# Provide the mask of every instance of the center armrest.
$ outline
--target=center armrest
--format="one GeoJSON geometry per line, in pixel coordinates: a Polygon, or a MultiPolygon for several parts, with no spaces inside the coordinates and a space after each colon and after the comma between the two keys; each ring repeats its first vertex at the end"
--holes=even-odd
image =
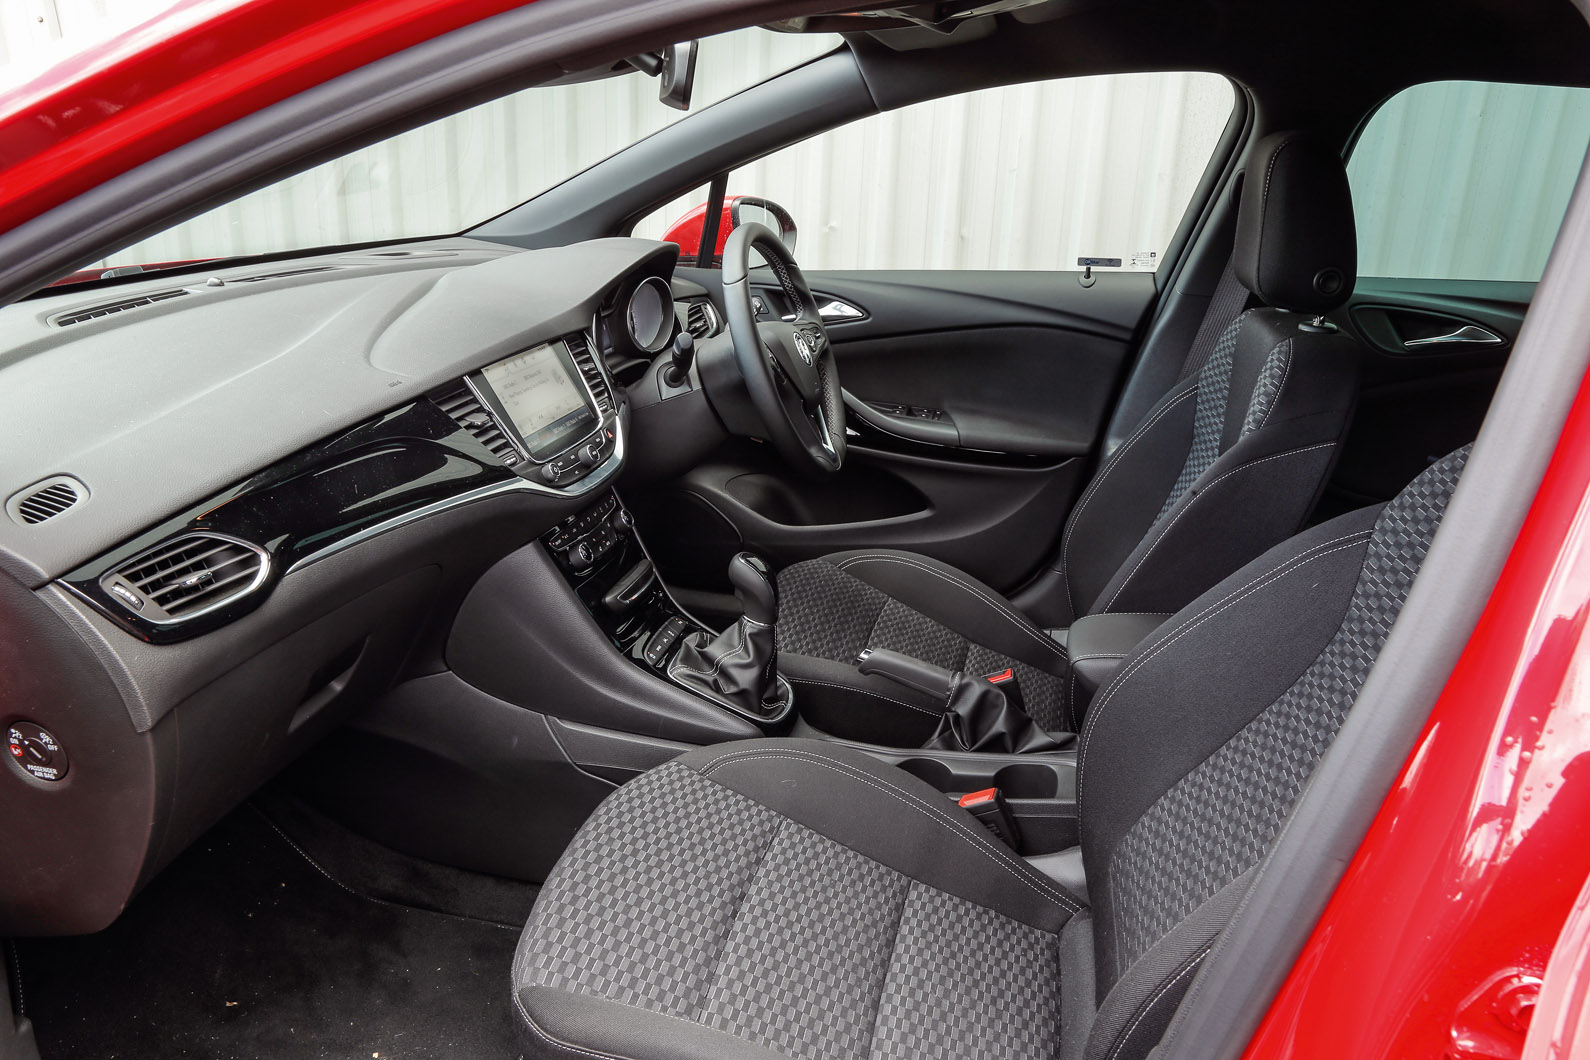
{"type": "Polygon", "coordinates": [[[1118,670],[1126,656],[1171,616],[1166,614],[1122,613],[1118,614],[1102,613],[1083,617],[1070,626],[1066,638],[1066,645],[1075,679],[1075,694],[1078,701],[1072,705],[1079,711],[1090,701],[1094,693],[1111,679],[1118,670]]]}

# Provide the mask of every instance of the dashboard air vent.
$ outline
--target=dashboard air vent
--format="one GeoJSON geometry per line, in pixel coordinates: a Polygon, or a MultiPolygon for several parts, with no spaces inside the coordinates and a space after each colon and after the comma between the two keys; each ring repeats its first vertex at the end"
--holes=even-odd
{"type": "Polygon", "coordinates": [[[605,376],[598,365],[586,337],[580,334],[575,334],[567,337],[566,341],[573,358],[592,394],[603,416],[612,413],[614,407],[613,397],[605,376]]]}
{"type": "Polygon", "coordinates": [[[494,418],[487,412],[472,392],[466,387],[462,387],[435,400],[436,404],[451,418],[507,466],[517,465],[523,458],[511,441],[503,434],[494,418]]]}
{"type": "Polygon", "coordinates": [[[301,275],[333,271],[339,267],[327,265],[303,267],[280,271],[239,277],[230,282],[237,283],[249,283],[266,281],[301,275]]]}
{"type": "Polygon", "coordinates": [[[702,300],[694,300],[687,303],[686,314],[686,326],[691,335],[698,340],[716,335],[722,329],[715,309],[710,302],[702,300]]]}
{"type": "Polygon", "coordinates": [[[87,307],[61,315],[54,320],[56,326],[63,327],[106,316],[116,313],[149,305],[189,294],[187,290],[180,288],[154,292],[136,297],[87,307]]]}
{"type": "Polygon", "coordinates": [[[113,568],[100,577],[100,586],[111,598],[137,617],[154,622],[183,621],[211,611],[259,588],[265,581],[269,565],[268,555],[259,547],[234,539],[206,533],[184,535],[156,546],[113,568]]]}
{"type": "Polygon", "coordinates": [[[32,485],[14,494],[6,503],[6,510],[13,520],[24,525],[36,525],[61,514],[77,504],[89,494],[86,487],[78,480],[69,476],[55,476],[32,485]]]}

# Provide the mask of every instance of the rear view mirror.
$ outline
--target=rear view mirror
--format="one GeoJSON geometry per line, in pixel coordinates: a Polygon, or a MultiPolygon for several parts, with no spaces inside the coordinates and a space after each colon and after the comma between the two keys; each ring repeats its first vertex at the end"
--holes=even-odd
{"type": "Polygon", "coordinates": [[[669,45],[660,53],[643,53],[624,60],[630,65],[651,77],[659,77],[659,100],[666,105],[681,110],[688,110],[690,105],[698,42],[691,40],[682,43],[669,45]]]}
{"type": "Polygon", "coordinates": [[[684,111],[689,110],[696,61],[697,45],[695,39],[669,46],[664,52],[660,77],[659,98],[665,105],[684,111]]]}

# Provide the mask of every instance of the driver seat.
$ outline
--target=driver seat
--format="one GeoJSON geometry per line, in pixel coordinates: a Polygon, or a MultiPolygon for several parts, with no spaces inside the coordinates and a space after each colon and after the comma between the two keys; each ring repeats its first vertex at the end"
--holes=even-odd
{"type": "MultiPolygon", "coordinates": [[[[1328,481],[1356,404],[1360,347],[1320,317],[1348,300],[1355,278],[1356,244],[1350,191],[1340,154],[1312,133],[1272,133],[1256,143],[1241,198],[1231,267],[1237,282],[1269,307],[1246,310],[1225,328],[1201,365],[1190,364],[1183,379],[1155,404],[1089,483],[1064,528],[1043,604],[1049,624],[1063,627],[1091,614],[1168,615],[1303,526],[1328,481]]],[[[935,731],[945,704],[880,676],[860,674],[856,664],[863,650],[889,649],[947,669],[985,676],[1011,669],[1021,706],[1046,731],[1078,731],[1067,649],[996,590],[946,563],[902,550],[864,549],[793,564],[779,574],[778,671],[796,688],[805,721],[831,735],[895,746],[918,746],[935,731]]],[[[1221,311],[1218,293],[1209,313],[1221,311]]]]}

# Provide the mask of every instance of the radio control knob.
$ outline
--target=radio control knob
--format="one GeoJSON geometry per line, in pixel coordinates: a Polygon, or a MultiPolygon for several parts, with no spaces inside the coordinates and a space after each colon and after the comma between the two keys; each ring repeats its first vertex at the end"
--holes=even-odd
{"type": "Polygon", "coordinates": [[[551,463],[543,464],[540,470],[540,477],[549,484],[556,484],[559,478],[559,473],[556,467],[551,463]]]}
{"type": "Polygon", "coordinates": [[[622,533],[632,529],[634,525],[634,518],[627,510],[620,508],[613,513],[609,521],[610,527],[617,532],[622,533]]]}
{"type": "Polygon", "coordinates": [[[582,467],[593,468],[601,461],[601,449],[596,443],[590,443],[583,447],[578,454],[578,460],[582,467]]]}
{"type": "Polygon", "coordinates": [[[573,566],[583,569],[590,566],[596,558],[594,550],[589,542],[582,541],[569,550],[569,558],[573,566]]]}

